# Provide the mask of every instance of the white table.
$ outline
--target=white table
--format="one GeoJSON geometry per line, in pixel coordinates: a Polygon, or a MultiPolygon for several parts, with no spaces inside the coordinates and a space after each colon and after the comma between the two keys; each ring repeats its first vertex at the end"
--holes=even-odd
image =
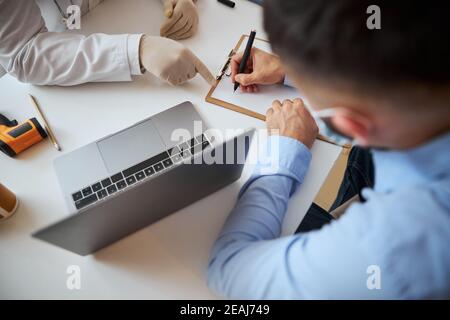
{"type": "MultiPolygon", "coordinates": [[[[202,200],[88,257],[82,257],[32,238],[31,233],[61,218],[67,213],[52,165],[53,159],[60,154],[46,140],[13,159],[0,154],[0,181],[14,191],[22,202],[14,218],[0,224],[0,298],[61,298],[65,299],[94,298],[204,299],[217,297],[205,285],[205,276],[210,249],[223,223],[234,204],[238,190],[250,173],[247,167],[241,180],[202,200]],[[81,269],[81,290],[69,290],[66,286],[67,275],[66,270],[69,265],[78,265],[81,269]]],[[[264,128],[264,122],[203,102],[209,87],[198,77],[182,87],[171,87],[150,76],[139,77],[134,82],[90,84],[73,87],[39,87],[21,83],[8,75],[0,79],[0,111],[21,121],[35,115],[26,94],[31,93],[37,97],[65,153],[186,100],[192,101],[211,128],[264,128]]],[[[201,0],[198,4],[200,16],[199,32],[195,37],[182,42],[197,54],[213,72],[217,71],[241,34],[255,27],[263,38],[261,7],[246,1],[238,1],[234,10],[212,0],[201,0]]],[[[84,18],[81,32],[87,34],[95,32],[159,34],[159,27],[163,19],[161,3],[156,0],[107,0],[84,18]]],[[[337,152],[330,149],[323,143],[315,143],[317,153],[330,152],[330,160],[322,156],[314,161],[315,175],[307,175],[308,194],[302,196],[311,200],[320,187],[337,152]]],[[[298,221],[302,218],[295,212],[302,212],[310,204],[294,196],[289,209],[290,221],[298,221]]]]}

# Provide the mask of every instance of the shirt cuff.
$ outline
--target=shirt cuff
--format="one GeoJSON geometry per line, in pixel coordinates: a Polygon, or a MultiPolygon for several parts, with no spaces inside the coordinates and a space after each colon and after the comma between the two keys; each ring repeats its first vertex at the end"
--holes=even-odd
{"type": "Polygon", "coordinates": [[[277,175],[281,174],[292,177],[299,183],[303,182],[304,178],[309,167],[312,156],[311,152],[304,144],[297,140],[289,137],[274,135],[268,138],[265,150],[259,156],[257,166],[255,170],[255,174],[260,175],[277,175]]]}
{"type": "Polygon", "coordinates": [[[142,35],[143,34],[129,34],[127,40],[127,48],[128,62],[130,67],[130,71],[131,75],[142,75],[143,73],[140,66],[139,53],[139,47],[142,35]]]}

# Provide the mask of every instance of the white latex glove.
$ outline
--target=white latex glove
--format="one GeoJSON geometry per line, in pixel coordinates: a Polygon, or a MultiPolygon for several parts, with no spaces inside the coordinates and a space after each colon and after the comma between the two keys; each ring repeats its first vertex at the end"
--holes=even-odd
{"type": "Polygon", "coordinates": [[[194,0],[162,0],[164,5],[164,13],[167,20],[162,25],[160,31],[160,35],[166,37],[177,40],[184,39],[191,37],[197,30],[199,20],[196,5],[194,4],[194,0]]]}
{"type": "Polygon", "coordinates": [[[173,40],[161,37],[149,36],[144,35],[141,39],[140,48],[140,59],[141,65],[148,71],[163,80],[168,82],[173,85],[179,85],[195,77],[198,72],[211,86],[214,82],[215,78],[205,65],[188,49],[179,43],[173,40]]]}

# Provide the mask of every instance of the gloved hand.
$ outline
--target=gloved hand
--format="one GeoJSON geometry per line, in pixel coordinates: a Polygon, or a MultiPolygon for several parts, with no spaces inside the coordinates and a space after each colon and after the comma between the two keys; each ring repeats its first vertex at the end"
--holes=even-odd
{"type": "Polygon", "coordinates": [[[193,0],[162,0],[164,5],[164,13],[167,20],[162,25],[160,31],[160,35],[166,37],[177,40],[189,38],[197,31],[198,22],[199,20],[197,10],[193,0]]]}
{"type": "Polygon", "coordinates": [[[143,35],[141,39],[139,53],[140,51],[140,60],[141,66],[151,73],[163,80],[168,82],[173,85],[179,85],[195,77],[198,72],[211,86],[214,82],[215,78],[205,65],[187,48],[174,40],[160,37],[150,36],[143,35]]]}

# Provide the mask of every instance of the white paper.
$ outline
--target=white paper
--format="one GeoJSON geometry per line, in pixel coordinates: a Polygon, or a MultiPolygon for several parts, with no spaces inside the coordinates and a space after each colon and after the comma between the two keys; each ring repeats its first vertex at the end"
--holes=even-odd
{"type": "Polygon", "coordinates": [[[282,235],[290,235],[295,232],[319,191],[330,171],[336,161],[342,150],[342,147],[325,142],[317,139],[312,149],[312,158],[309,169],[304,181],[291,198],[289,204],[282,227],[282,235]]]}

